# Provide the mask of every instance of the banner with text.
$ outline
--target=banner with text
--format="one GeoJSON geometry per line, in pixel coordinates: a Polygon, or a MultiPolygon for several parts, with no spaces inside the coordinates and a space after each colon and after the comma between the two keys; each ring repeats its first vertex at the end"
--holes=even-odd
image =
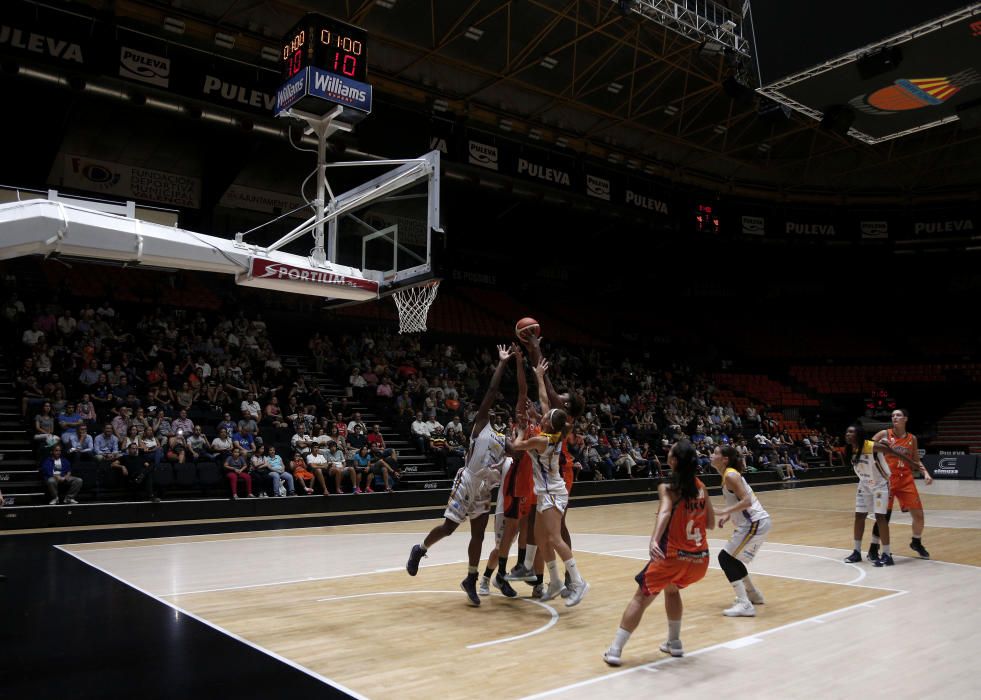
{"type": "Polygon", "coordinates": [[[176,207],[199,208],[201,203],[201,179],[142,167],[94,159],[72,154],[64,154],[60,186],[131,200],[151,201],[176,207]]]}

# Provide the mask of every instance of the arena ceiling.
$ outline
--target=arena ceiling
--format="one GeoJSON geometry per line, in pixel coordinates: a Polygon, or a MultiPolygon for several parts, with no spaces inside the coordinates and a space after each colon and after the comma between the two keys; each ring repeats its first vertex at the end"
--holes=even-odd
{"type": "Polygon", "coordinates": [[[789,197],[815,192],[896,196],[962,194],[975,190],[980,180],[981,132],[963,130],[955,123],[872,147],[821,129],[815,121],[797,114],[760,116],[755,98],[723,89],[727,78],[744,67],[650,21],[622,11],[610,0],[117,0],[83,0],[87,5],[159,28],[165,15],[188,21],[186,40],[196,40],[214,50],[213,33],[218,30],[238,37],[234,51],[254,60],[263,46],[275,47],[280,37],[307,11],[321,12],[366,28],[371,36],[370,79],[378,93],[412,101],[429,110],[437,99],[446,112],[484,129],[499,129],[502,118],[511,122],[509,136],[534,138],[543,146],[569,149],[606,159],[614,153],[622,162],[682,181],[741,192],[744,186],[789,197]]]}

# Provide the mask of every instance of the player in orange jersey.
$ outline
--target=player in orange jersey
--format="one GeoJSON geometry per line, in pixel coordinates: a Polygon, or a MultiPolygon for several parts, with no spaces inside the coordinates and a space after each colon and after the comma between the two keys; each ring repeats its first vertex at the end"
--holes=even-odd
{"type": "Polygon", "coordinates": [[[639,624],[646,609],[661,591],[665,591],[665,606],[668,623],[668,638],[660,647],[661,651],[675,657],[684,656],[680,635],[683,607],[680,590],[702,579],[708,569],[709,557],[706,529],[715,529],[715,515],[704,484],[696,477],[697,457],[695,449],[688,440],[681,440],[671,448],[667,459],[672,472],[670,484],[661,484],[658,489],[660,504],[655,527],[650,542],[650,561],[636,577],[638,588],[625,609],[613,642],[603,656],[604,661],[611,666],[620,666],[623,647],[639,624]]]}
{"type": "MultiPolygon", "coordinates": [[[[902,511],[910,513],[912,520],[912,540],[909,546],[923,559],[929,559],[930,555],[921,542],[924,525],[923,508],[909,464],[900,457],[889,454],[882,454],[890,469],[889,488],[889,504],[886,516],[887,523],[891,518],[894,500],[898,498],[902,511]]],[[[911,457],[919,463],[919,451],[917,437],[907,432],[908,412],[904,409],[895,409],[891,415],[893,428],[880,431],[873,437],[873,442],[887,444],[897,452],[911,457]]],[[[879,546],[880,542],[878,524],[873,527],[872,543],[869,548],[868,557],[869,561],[876,561],[879,556],[879,546]]],[[[918,468],[924,478],[925,485],[930,486],[934,480],[926,469],[921,463],[918,468]]]]}

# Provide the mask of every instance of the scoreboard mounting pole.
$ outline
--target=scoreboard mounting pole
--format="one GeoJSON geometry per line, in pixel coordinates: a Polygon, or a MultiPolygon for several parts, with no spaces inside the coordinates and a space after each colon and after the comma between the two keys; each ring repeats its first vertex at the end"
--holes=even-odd
{"type": "MultiPolygon", "coordinates": [[[[372,86],[366,83],[368,41],[366,31],[319,14],[307,14],[283,39],[281,55],[282,84],[277,93],[276,116],[300,119],[307,124],[306,132],[317,136],[317,166],[314,228],[314,246],[310,253],[311,260],[318,265],[337,261],[336,219],[330,218],[327,244],[325,249],[324,220],[335,208],[335,199],[326,178],[326,140],[337,131],[351,131],[354,125],[370,113],[372,102],[372,86]]],[[[310,220],[293,232],[309,227],[310,220]]]]}

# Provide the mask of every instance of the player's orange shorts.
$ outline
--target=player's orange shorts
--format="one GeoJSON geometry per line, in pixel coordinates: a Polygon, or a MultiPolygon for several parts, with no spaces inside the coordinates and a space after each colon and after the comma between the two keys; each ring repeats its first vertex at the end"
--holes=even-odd
{"type": "Polygon", "coordinates": [[[656,595],[672,583],[680,589],[699,581],[704,577],[708,569],[709,557],[707,551],[704,556],[693,558],[688,557],[668,558],[656,561],[651,559],[643,570],[635,576],[635,580],[639,585],[644,595],[649,596],[656,595]]]}
{"type": "Polygon", "coordinates": [[[923,508],[922,504],[912,473],[908,470],[904,470],[900,472],[895,472],[891,475],[889,485],[890,496],[889,497],[889,509],[891,510],[893,506],[893,498],[898,499],[900,506],[903,511],[914,510],[923,508]]]}

